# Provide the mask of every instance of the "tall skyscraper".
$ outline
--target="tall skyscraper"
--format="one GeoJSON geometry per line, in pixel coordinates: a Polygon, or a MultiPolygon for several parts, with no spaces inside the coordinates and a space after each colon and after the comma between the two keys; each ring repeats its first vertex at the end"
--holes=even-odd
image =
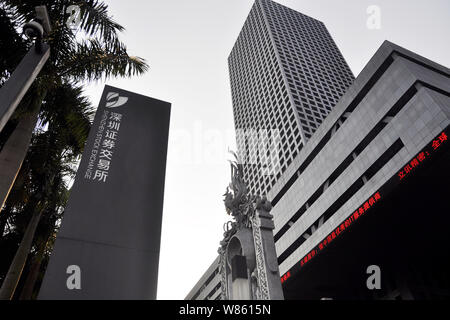
{"type": "Polygon", "coordinates": [[[230,75],[234,117],[237,136],[238,152],[244,165],[244,178],[253,194],[266,194],[300,151],[354,80],[354,76],[323,23],[296,11],[269,0],[256,0],[243,27],[228,59],[230,75]],[[271,166],[268,171],[266,165],[271,166]]]}
{"type": "MultiPolygon", "coordinates": [[[[284,297],[288,299],[446,299],[450,298],[449,253],[437,244],[445,243],[449,224],[448,190],[450,154],[450,70],[413,52],[385,40],[355,80],[346,64],[322,23],[267,0],[257,0],[229,57],[233,102],[239,152],[245,156],[245,177],[254,194],[266,194],[273,206],[271,210],[275,227],[273,231],[284,297]],[[275,176],[267,175],[264,166],[268,162],[264,157],[274,149],[260,147],[262,140],[271,138],[264,131],[280,130],[281,144],[278,148],[280,169],[275,176]],[[375,290],[367,282],[372,267],[379,267],[382,273],[380,289],[375,290]],[[263,139],[255,136],[254,131],[262,133],[263,139]],[[260,167],[251,164],[260,161],[260,167]]],[[[220,264],[217,258],[188,294],[185,299],[222,299],[220,264]]]]}

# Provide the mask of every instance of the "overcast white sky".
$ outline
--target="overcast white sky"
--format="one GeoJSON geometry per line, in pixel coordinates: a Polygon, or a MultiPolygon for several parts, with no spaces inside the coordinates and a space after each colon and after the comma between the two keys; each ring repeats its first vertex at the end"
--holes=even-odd
{"type": "MultiPolygon", "coordinates": [[[[216,257],[219,242],[222,238],[222,224],[229,219],[224,210],[222,196],[230,178],[227,148],[235,149],[232,107],[227,62],[227,58],[252,5],[254,0],[109,0],[110,14],[127,29],[120,38],[127,44],[130,54],[146,58],[151,70],[143,77],[106,81],[111,85],[173,103],[172,110],[166,180],[158,290],[158,299],[183,299],[216,257]]],[[[450,66],[450,44],[449,40],[450,20],[450,0],[278,0],[278,2],[324,22],[356,76],[381,44],[386,39],[446,66],[450,66]],[[369,29],[366,22],[370,15],[365,11],[372,5],[377,5],[381,10],[381,29],[369,29]]],[[[87,86],[86,92],[97,106],[105,83],[100,82],[87,86]]]]}

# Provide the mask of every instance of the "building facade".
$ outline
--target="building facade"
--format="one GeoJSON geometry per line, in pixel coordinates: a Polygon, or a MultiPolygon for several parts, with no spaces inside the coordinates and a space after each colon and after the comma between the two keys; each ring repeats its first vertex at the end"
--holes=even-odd
{"type": "MultiPolygon", "coordinates": [[[[371,214],[376,215],[377,206],[387,206],[392,200],[391,194],[408,186],[408,177],[422,166],[427,166],[425,159],[445,157],[437,152],[446,150],[448,129],[450,122],[450,73],[448,69],[391,43],[385,42],[366,66],[293,163],[269,192],[269,198],[274,205],[275,228],[274,233],[282,281],[286,281],[286,286],[317,255],[333,249],[332,243],[349,235],[358,228],[358,224],[371,214]]],[[[382,236],[379,240],[380,256],[373,263],[392,265],[384,260],[391,245],[382,236]]],[[[403,231],[414,227],[413,221],[405,217],[398,229],[390,230],[384,226],[385,232],[399,234],[403,231]]],[[[408,236],[409,241],[421,239],[422,247],[431,230],[422,230],[420,234],[408,236]]],[[[407,205],[400,203],[391,203],[392,215],[404,213],[407,205]]],[[[445,188],[448,171],[444,169],[440,174],[442,181],[429,181],[445,188]]],[[[414,265],[411,255],[402,259],[389,258],[399,264],[414,265]]],[[[421,215],[417,206],[410,207],[409,216],[421,215]]],[[[448,204],[435,207],[440,211],[449,212],[448,204]]],[[[359,292],[344,296],[355,297],[365,297],[364,292],[359,292]]],[[[358,257],[349,255],[348,259],[358,265],[358,257]]],[[[421,194],[425,202],[427,195],[424,189],[421,194]]],[[[408,198],[407,202],[421,201],[408,198]]],[[[359,290],[365,290],[365,281],[359,290]]],[[[387,219],[398,219],[396,215],[387,219]]],[[[369,225],[366,233],[371,232],[369,225]]]]}
{"type": "MultiPolygon", "coordinates": [[[[284,294],[287,299],[420,299],[449,298],[448,251],[436,244],[444,243],[450,207],[447,203],[445,193],[448,188],[450,153],[448,137],[450,121],[450,70],[386,40],[379,49],[287,167],[269,189],[268,198],[272,203],[275,226],[274,235],[284,294]],[[366,281],[370,266],[378,266],[382,273],[382,288],[375,290],[368,288],[366,281]]],[[[194,289],[201,292],[202,287],[199,282],[194,289]]],[[[218,294],[212,291],[210,297],[218,298],[218,294]]],[[[186,299],[195,298],[191,293],[186,299]]],[[[215,270],[214,262],[210,269],[215,270]]]]}
{"type": "Polygon", "coordinates": [[[323,23],[291,9],[269,0],[256,0],[247,18],[228,59],[238,152],[244,165],[244,178],[253,194],[266,194],[291,163],[354,80],[354,76],[323,23]]]}

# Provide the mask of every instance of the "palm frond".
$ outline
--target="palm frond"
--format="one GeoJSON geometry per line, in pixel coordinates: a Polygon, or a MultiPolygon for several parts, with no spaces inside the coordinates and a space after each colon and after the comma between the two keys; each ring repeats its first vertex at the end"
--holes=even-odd
{"type": "Polygon", "coordinates": [[[112,19],[112,18],[108,13],[108,5],[105,4],[97,0],[88,0],[77,3],[81,10],[80,15],[81,21],[80,27],[91,37],[95,35],[100,39],[105,42],[112,41],[117,38],[118,32],[122,32],[125,28],[112,19]]]}
{"type": "Polygon", "coordinates": [[[78,43],[77,48],[66,57],[64,64],[64,70],[61,70],[60,76],[65,77],[70,77],[76,81],[81,81],[85,80],[90,81],[94,80],[107,79],[111,77],[129,77],[143,74],[148,70],[148,66],[145,60],[139,57],[129,56],[125,45],[117,39],[111,43],[103,44],[94,38],[78,43]]]}

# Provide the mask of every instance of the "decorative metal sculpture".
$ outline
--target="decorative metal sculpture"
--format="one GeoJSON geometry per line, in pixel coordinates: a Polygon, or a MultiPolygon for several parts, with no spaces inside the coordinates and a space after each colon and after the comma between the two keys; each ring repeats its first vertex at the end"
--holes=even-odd
{"type": "Polygon", "coordinates": [[[260,227],[261,226],[259,217],[255,216],[252,221],[252,228],[254,240],[256,257],[257,273],[256,272],[257,280],[257,291],[259,295],[257,300],[269,300],[270,298],[269,287],[267,277],[266,262],[265,264],[264,250],[261,232],[260,227]]]}
{"type": "MultiPolygon", "coordinates": [[[[269,250],[263,246],[265,242],[262,238],[269,239],[271,237],[272,244],[270,254],[276,256],[272,232],[273,226],[272,217],[269,213],[272,208],[271,202],[264,197],[258,197],[250,194],[247,186],[243,178],[243,167],[235,153],[231,152],[235,156],[235,161],[230,161],[231,167],[231,181],[224,195],[224,203],[227,213],[232,216],[234,221],[230,221],[224,224],[224,237],[220,244],[218,251],[220,256],[219,269],[221,276],[221,297],[224,301],[230,299],[230,292],[228,276],[230,271],[230,267],[227,263],[227,251],[230,240],[234,237],[238,237],[245,230],[250,230],[254,249],[251,259],[254,259],[254,270],[249,270],[249,283],[252,299],[257,300],[264,300],[271,299],[270,287],[274,288],[273,284],[274,274],[272,266],[267,271],[267,262],[265,256],[269,250]],[[265,236],[261,228],[261,218],[265,219],[265,229],[270,231],[269,237],[266,230],[265,236]],[[268,276],[268,272],[270,272],[270,282],[268,276]],[[262,214],[260,219],[258,212],[262,214]]],[[[276,290],[275,298],[282,297],[281,284],[276,290]]],[[[278,267],[275,276],[279,278],[278,267]]]]}
{"type": "Polygon", "coordinates": [[[230,152],[235,156],[235,161],[230,161],[231,167],[231,181],[226,190],[224,202],[227,213],[233,217],[236,221],[238,230],[244,227],[249,228],[251,227],[251,219],[254,212],[253,204],[254,196],[249,195],[248,188],[243,178],[243,167],[239,160],[238,156],[234,152],[230,152]]]}

